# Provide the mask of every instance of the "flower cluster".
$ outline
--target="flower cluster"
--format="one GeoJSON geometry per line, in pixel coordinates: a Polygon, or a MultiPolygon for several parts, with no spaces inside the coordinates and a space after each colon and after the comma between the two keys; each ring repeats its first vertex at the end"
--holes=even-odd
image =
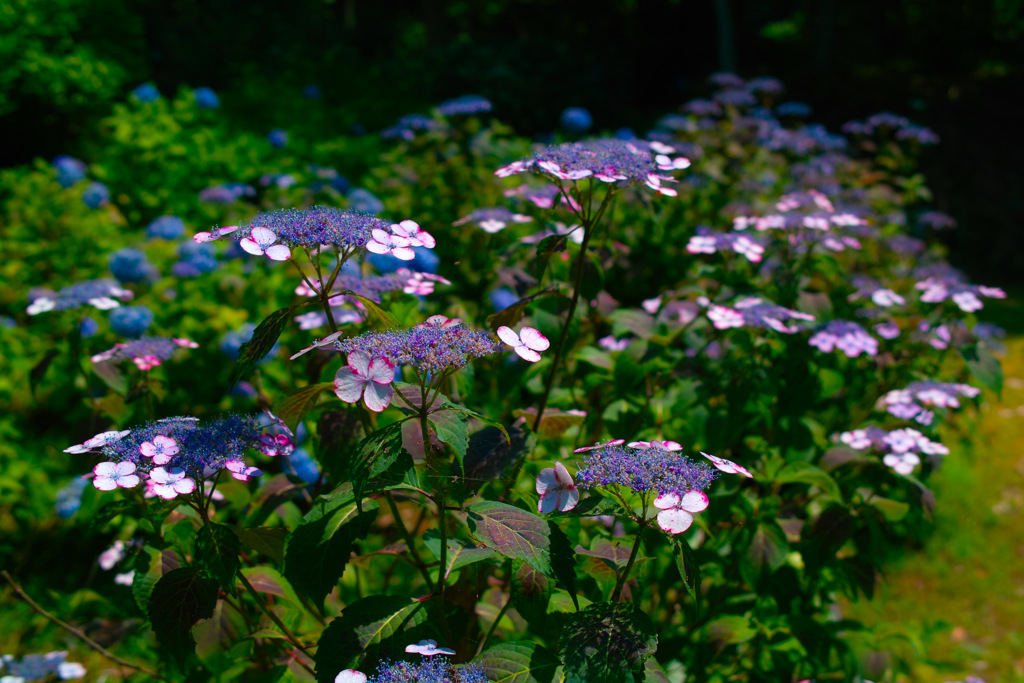
{"type": "Polygon", "coordinates": [[[915,283],[915,288],[922,291],[921,301],[929,303],[940,303],[948,298],[964,312],[972,312],[982,309],[984,305],[979,297],[1006,299],[1006,293],[1000,288],[968,284],[957,270],[949,266],[939,265],[918,269],[917,276],[925,278],[915,283]]]}
{"type": "Polygon", "coordinates": [[[851,358],[856,357],[863,353],[869,356],[877,355],[878,349],[878,341],[870,335],[857,323],[844,320],[834,320],[829,322],[819,331],[809,339],[809,344],[824,352],[830,352],[837,348],[851,358]]]}
{"type": "Polygon", "coordinates": [[[473,223],[477,225],[487,233],[496,233],[502,230],[510,223],[524,223],[532,221],[532,217],[522,214],[515,213],[505,207],[491,207],[477,209],[467,216],[455,221],[453,225],[461,225],[469,223],[473,223]]]}
{"type": "Polygon", "coordinates": [[[198,348],[198,344],[187,339],[179,338],[144,337],[139,339],[117,344],[112,348],[92,356],[91,361],[95,364],[106,362],[111,363],[116,363],[126,360],[132,360],[141,370],[145,371],[157,366],[172,356],[174,352],[180,348],[198,348]]]}
{"type": "Polygon", "coordinates": [[[853,278],[852,283],[858,290],[848,297],[850,301],[855,301],[862,298],[869,298],[875,305],[883,307],[890,307],[905,304],[905,298],[891,289],[885,287],[875,279],[864,276],[857,276],[853,278]]]}
{"type": "Polygon", "coordinates": [[[815,320],[815,316],[788,309],[755,297],[747,297],[737,301],[730,307],[713,304],[708,307],[708,317],[717,329],[748,326],[773,329],[778,332],[790,334],[800,331],[798,327],[785,324],[785,320],[796,320],[811,321],[815,320]]]}
{"type": "Polygon", "coordinates": [[[163,215],[152,221],[146,228],[146,236],[150,239],[176,240],[181,238],[185,235],[186,227],[182,219],[171,215],[163,215]]]}
{"type": "Polygon", "coordinates": [[[55,675],[61,680],[71,680],[84,677],[87,672],[84,666],[79,663],[66,661],[68,651],[56,651],[41,655],[26,655],[19,660],[8,654],[0,655],[0,680],[12,683],[23,683],[46,680],[55,675]]]}
{"type": "Polygon", "coordinates": [[[634,442],[625,446],[620,439],[607,444],[578,450],[586,453],[583,466],[576,475],[581,489],[615,485],[625,487],[639,493],[653,492],[659,495],[684,493],[705,490],[718,475],[714,468],[679,454],[678,450],[665,447],[679,446],[670,442],[657,442],[649,447],[638,446],[643,442],[634,442]]]}
{"type": "Polygon", "coordinates": [[[884,454],[882,463],[903,475],[909,475],[921,461],[920,454],[929,455],[948,455],[949,451],[943,444],[931,441],[917,430],[907,428],[888,431],[875,427],[870,427],[842,433],[839,437],[841,442],[857,450],[871,449],[884,454]]]}
{"type": "Polygon", "coordinates": [[[590,141],[570,143],[549,147],[528,158],[514,162],[497,170],[494,175],[505,177],[525,172],[533,172],[545,174],[560,180],[578,180],[589,177],[608,183],[642,183],[659,193],[675,197],[677,191],[662,184],[677,181],[664,172],[688,168],[690,161],[684,157],[672,158],[668,155],[676,152],[673,147],[657,142],[646,142],[638,140],[599,139],[590,141]]]}
{"type": "Polygon", "coordinates": [[[479,95],[469,94],[446,100],[439,104],[437,107],[438,112],[444,116],[469,115],[491,111],[492,107],[492,103],[487,99],[479,95]]]}
{"type": "Polygon", "coordinates": [[[386,661],[382,661],[375,675],[369,678],[357,671],[349,670],[341,672],[336,679],[336,683],[490,683],[479,664],[473,663],[455,665],[445,660],[426,658],[417,663],[386,661]]]}
{"type": "Polygon", "coordinates": [[[933,416],[930,408],[960,408],[959,396],[974,398],[980,394],[980,390],[967,384],[926,381],[918,381],[910,383],[905,389],[893,390],[884,395],[882,399],[887,412],[901,419],[912,419],[926,426],[932,422],[933,416]]]}
{"type": "Polygon", "coordinates": [[[431,374],[448,372],[462,367],[470,360],[497,352],[500,345],[484,332],[472,330],[459,320],[438,320],[444,316],[435,316],[426,322],[411,329],[370,333],[337,341],[335,345],[338,350],[348,353],[363,351],[373,358],[386,358],[393,366],[410,365],[418,372],[431,374]]]}
{"type": "Polygon", "coordinates": [[[133,293],[121,287],[113,280],[101,279],[80,282],[62,289],[55,293],[47,291],[36,296],[32,299],[26,313],[33,316],[43,312],[73,309],[88,304],[100,310],[106,310],[120,307],[120,301],[128,300],[133,297],[133,293]]]}
{"type": "Polygon", "coordinates": [[[56,172],[57,180],[61,187],[66,188],[71,187],[78,182],[86,178],[88,171],[87,165],[79,159],[66,155],[60,155],[53,159],[53,165],[56,172]]]}
{"type": "Polygon", "coordinates": [[[228,205],[234,203],[243,197],[254,197],[257,191],[252,186],[242,183],[226,183],[219,185],[211,186],[204,189],[199,192],[199,200],[205,203],[228,205]]]}
{"type": "Polygon", "coordinates": [[[534,204],[536,207],[546,209],[554,207],[556,200],[561,196],[560,202],[564,203],[568,201],[575,205],[573,200],[567,200],[565,195],[558,186],[550,184],[545,184],[538,186],[532,186],[527,184],[523,184],[517,187],[505,189],[503,193],[505,197],[519,197],[534,204]]]}
{"type": "Polygon", "coordinates": [[[689,253],[694,254],[702,253],[709,254],[730,250],[745,257],[750,261],[756,263],[761,261],[765,250],[763,243],[754,237],[743,234],[727,233],[711,230],[705,227],[699,227],[696,235],[690,238],[686,248],[689,253]]]}

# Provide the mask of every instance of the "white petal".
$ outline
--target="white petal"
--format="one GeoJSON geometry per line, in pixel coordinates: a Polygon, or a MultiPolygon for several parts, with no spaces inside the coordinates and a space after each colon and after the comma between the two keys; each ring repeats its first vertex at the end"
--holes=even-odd
{"type": "Polygon", "coordinates": [[[371,360],[366,371],[366,378],[378,384],[390,384],[395,379],[395,367],[389,360],[383,357],[376,357],[371,360]]]}
{"type": "Polygon", "coordinates": [[[558,481],[554,468],[546,468],[541,470],[538,474],[535,485],[536,491],[539,494],[543,494],[549,490],[558,486],[558,481]]]}
{"type": "Polygon", "coordinates": [[[261,247],[265,249],[277,241],[277,236],[273,231],[266,228],[258,228],[251,229],[250,238],[261,247]]]}
{"type": "Polygon", "coordinates": [[[500,326],[496,332],[498,337],[505,343],[513,347],[517,347],[522,345],[522,342],[517,334],[510,328],[506,326],[500,326]]]}
{"type": "Polygon", "coordinates": [[[415,252],[410,248],[406,246],[395,246],[391,251],[392,255],[400,260],[409,261],[413,260],[415,257],[415,252]]]}
{"type": "Polygon", "coordinates": [[[348,367],[342,367],[337,372],[334,381],[335,393],[340,400],[347,403],[357,403],[362,396],[363,390],[368,381],[356,374],[353,370],[348,367]]]}
{"type": "Polygon", "coordinates": [[[242,249],[248,253],[254,255],[261,255],[265,252],[262,247],[250,238],[244,238],[240,240],[239,244],[242,249]]]}
{"type": "Polygon", "coordinates": [[[375,382],[371,382],[366,385],[366,389],[363,396],[367,408],[374,412],[380,412],[389,406],[393,395],[393,387],[389,384],[380,384],[375,382]]]}
{"type": "Polygon", "coordinates": [[[116,473],[116,463],[112,462],[103,462],[96,465],[93,469],[93,473],[98,477],[113,477],[116,473]]]}
{"type": "Polygon", "coordinates": [[[681,498],[678,494],[673,492],[660,495],[653,501],[654,506],[659,509],[664,510],[672,509],[678,507],[680,502],[681,498]]]}
{"type": "Polygon", "coordinates": [[[290,248],[282,244],[276,244],[270,247],[265,251],[266,256],[272,260],[279,261],[289,260],[291,253],[290,248]]]}
{"type": "Polygon", "coordinates": [[[682,533],[690,527],[693,521],[692,515],[684,510],[673,508],[664,510],[657,515],[658,525],[665,531],[672,534],[677,534],[682,533]]]}
{"type": "Polygon", "coordinates": [[[538,512],[541,514],[549,514],[557,508],[558,500],[558,491],[552,490],[541,495],[541,496],[538,502],[538,512]]]}
{"type": "Polygon", "coordinates": [[[700,491],[692,490],[684,494],[678,507],[689,512],[694,513],[704,511],[708,506],[709,500],[706,494],[700,491]]]}
{"type": "Polygon", "coordinates": [[[563,464],[559,462],[555,464],[554,472],[559,485],[563,487],[570,487],[574,486],[574,482],[570,474],[563,464]]]}
{"type": "Polygon", "coordinates": [[[390,248],[384,244],[371,239],[366,245],[366,249],[372,253],[381,254],[386,254],[390,252],[390,248]]]}
{"type": "Polygon", "coordinates": [[[107,477],[98,477],[93,480],[94,487],[102,491],[109,491],[117,488],[117,484],[115,480],[107,477]]]}
{"type": "Polygon", "coordinates": [[[549,340],[533,327],[523,327],[520,332],[519,335],[523,343],[530,348],[536,351],[543,351],[549,348],[550,344],[549,340]]]}
{"type": "Polygon", "coordinates": [[[175,491],[180,494],[187,494],[193,492],[196,488],[196,482],[190,478],[184,478],[173,485],[175,491]]]}
{"type": "Polygon", "coordinates": [[[576,507],[579,501],[580,497],[579,491],[574,487],[574,488],[562,490],[557,492],[557,509],[563,512],[569,511],[576,507]]]}
{"type": "Polygon", "coordinates": [[[334,683],[367,683],[367,676],[356,670],[348,669],[339,673],[336,677],[334,683]]]}
{"type": "Polygon", "coordinates": [[[522,358],[530,362],[537,362],[542,359],[540,354],[528,348],[524,345],[521,345],[514,348],[515,352],[522,358]]]}
{"type": "Polygon", "coordinates": [[[136,486],[141,482],[140,478],[136,475],[120,476],[116,482],[117,486],[125,488],[132,488],[136,486]]]}

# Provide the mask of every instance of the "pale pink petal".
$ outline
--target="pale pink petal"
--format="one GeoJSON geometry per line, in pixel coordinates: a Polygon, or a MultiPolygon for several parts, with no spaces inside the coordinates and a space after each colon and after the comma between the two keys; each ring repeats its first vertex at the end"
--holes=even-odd
{"type": "Polygon", "coordinates": [[[337,372],[334,381],[335,393],[338,398],[344,402],[349,403],[356,403],[360,400],[364,388],[369,381],[356,374],[350,367],[342,367],[337,372]]]}
{"type": "Polygon", "coordinates": [[[700,491],[692,490],[684,494],[681,501],[677,506],[682,509],[692,513],[700,512],[706,509],[709,504],[709,500],[706,494],[700,491]]]}
{"type": "Polygon", "coordinates": [[[371,361],[369,354],[364,351],[354,351],[347,356],[347,366],[363,378],[367,378],[371,361]]]}
{"type": "Polygon", "coordinates": [[[359,671],[350,669],[347,669],[340,672],[335,678],[334,683],[367,683],[367,676],[359,671]]]}
{"type": "Polygon", "coordinates": [[[566,512],[575,508],[579,501],[580,495],[576,487],[568,489],[564,489],[557,492],[556,507],[559,511],[566,512]]]}
{"type": "Polygon", "coordinates": [[[533,327],[523,327],[520,331],[519,335],[523,343],[531,349],[538,351],[543,351],[549,348],[550,344],[549,340],[533,327]]]}
{"type": "Polygon", "coordinates": [[[165,500],[171,500],[177,497],[177,493],[173,485],[155,484],[151,489],[154,494],[165,500]]]}
{"type": "Polygon", "coordinates": [[[374,412],[380,412],[389,406],[393,395],[393,387],[389,384],[380,384],[373,382],[369,382],[366,386],[363,398],[368,409],[374,412]]]}
{"type": "Polygon", "coordinates": [[[372,253],[381,254],[386,254],[390,252],[390,248],[384,244],[371,239],[366,245],[366,249],[372,253]]]}
{"type": "Polygon", "coordinates": [[[691,525],[693,521],[692,515],[684,510],[676,508],[664,510],[657,515],[657,520],[660,528],[669,533],[674,534],[680,534],[687,530],[691,525]]]}
{"type": "Polygon", "coordinates": [[[250,236],[252,241],[256,242],[261,247],[265,249],[276,242],[277,238],[276,234],[270,229],[257,227],[251,230],[250,236]]]}
{"type": "Polygon", "coordinates": [[[289,260],[291,253],[290,248],[282,244],[276,244],[266,249],[266,256],[272,260],[279,261],[289,260]]]}
{"type": "Polygon", "coordinates": [[[556,490],[551,490],[541,495],[541,496],[538,502],[538,513],[543,514],[549,514],[557,509],[559,492],[556,490]]]}
{"type": "Polygon", "coordinates": [[[563,464],[559,462],[554,467],[556,478],[559,484],[564,487],[570,487],[574,486],[574,482],[570,474],[563,464]]]}
{"type": "Polygon", "coordinates": [[[154,464],[159,465],[164,465],[168,463],[172,460],[171,456],[166,454],[155,454],[152,458],[154,464]]]}
{"type": "Polygon", "coordinates": [[[528,348],[524,345],[521,345],[514,348],[514,351],[522,358],[530,362],[537,362],[542,359],[540,354],[528,348]]]}
{"type": "Polygon", "coordinates": [[[125,461],[117,463],[114,467],[115,473],[116,476],[121,477],[133,474],[136,470],[134,463],[125,461]]]}
{"type": "Polygon", "coordinates": [[[122,476],[118,478],[116,482],[117,486],[125,488],[132,488],[138,485],[141,481],[138,475],[131,474],[133,475],[122,476]]]}
{"type": "Polygon", "coordinates": [[[93,473],[98,477],[104,477],[109,478],[116,475],[116,463],[112,462],[103,462],[97,464],[93,469],[93,473]]]}
{"type": "Polygon", "coordinates": [[[427,248],[432,249],[436,246],[436,241],[434,237],[429,233],[421,230],[416,234],[416,238],[422,246],[427,248]]]}
{"type": "Polygon", "coordinates": [[[158,449],[154,443],[148,441],[141,443],[139,449],[141,454],[146,457],[153,457],[157,453],[158,449]]]}
{"type": "Polygon", "coordinates": [[[517,347],[523,344],[522,342],[517,334],[510,328],[506,326],[500,326],[496,332],[498,337],[505,343],[513,347],[517,347]]]}
{"type": "Polygon", "coordinates": [[[215,238],[210,231],[206,231],[196,233],[193,237],[194,242],[199,243],[203,243],[213,241],[215,238]]]}
{"type": "Polygon", "coordinates": [[[415,258],[415,252],[410,248],[406,246],[395,246],[390,250],[393,256],[401,260],[410,261],[415,258]]]}
{"type": "Polygon", "coordinates": [[[678,494],[673,492],[660,495],[654,500],[653,504],[657,509],[666,510],[676,508],[680,505],[681,498],[678,494]]]}
{"type": "Polygon", "coordinates": [[[196,488],[196,484],[194,480],[190,478],[185,478],[174,483],[173,487],[176,492],[180,494],[188,494],[193,492],[196,488]]]}
{"type": "Polygon", "coordinates": [[[104,477],[97,477],[93,479],[94,487],[102,491],[111,491],[118,487],[115,479],[104,477]]]}
{"type": "Polygon", "coordinates": [[[535,486],[537,494],[543,494],[549,490],[556,488],[559,484],[556,472],[553,468],[545,468],[540,471],[536,480],[535,486]]]}
{"type": "Polygon", "coordinates": [[[395,367],[389,360],[383,357],[378,357],[371,360],[365,374],[366,378],[379,384],[389,384],[394,381],[395,375],[395,367]]]}
{"type": "Polygon", "coordinates": [[[249,254],[256,255],[263,255],[264,251],[262,247],[250,238],[242,238],[239,242],[240,247],[249,254]]]}

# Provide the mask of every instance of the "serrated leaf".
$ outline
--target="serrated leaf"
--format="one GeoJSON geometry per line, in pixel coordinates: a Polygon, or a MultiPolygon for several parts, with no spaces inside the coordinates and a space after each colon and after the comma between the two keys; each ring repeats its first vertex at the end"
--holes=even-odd
{"type": "MultiPolygon", "coordinates": [[[[453,572],[465,566],[494,557],[496,554],[494,550],[484,547],[483,548],[465,544],[457,540],[448,538],[447,541],[448,551],[446,556],[447,566],[445,573],[446,578],[453,572]]],[[[424,544],[439,560],[441,545],[440,538],[437,530],[429,530],[422,535],[424,544]]]]}
{"type": "Polygon", "coordinates": [[[285,557],[284,574],[296,591],[310,599],[322,610],[325,596],[336,586],[348,563],[355,541],[365,537],[376,517],[378,505],[373,501],[367,502],[362,510],[353,502],[342,504],[322,503],[318,501],[319,505],[306,515],[302,524],[294,530],[288,541],[285,557]]]}
{"type": "Polygon", "coordinates": [[[280,527],[264,527],[248,528],[234,527],[233,531],[243,545],[266,555],[277,563],[284,562],[284,550],[288,533],[287,529],[280,527]]]}
{"type": "Polygon", "coordinates": [[[530,641],[514,641],[497,645],[486,650],[475,660],[483,669],[487,679],[493,683],[554,683],[561,679],[559,671],[560,661],[553,653],[530,641]]]}
{"type": "Polygon", "coordinates": [[[657,645],[656,631],[649,617],[632,604],[596,603],[585,608],[575,615],[563,630],[560,655],[564,664],[565,683],[640,683],[644,682],[643,666],[646,659],[655,652],[657,645]]]}
{"type": "Polygon", "coordinates": [[[780,469],[775,478],[775,482],[780,484],[791,483],[799,483],[808,484],[821,490],[823,494],[840,501],[842,500],[842,495],[838,485],[832,477],[825,471],[807,462],[798,461],[789,463],[780,469]]]}
{"type": "Polygon", "coordinates": [[[297,425],[316,404],[322,392],[327,391],[333,391],[334,387],[333,383],[325,382],[311,385],[302,388],[290,394],[274,404],[272,412],[289,426],[293,431],[297,430],[297,425]]]}
{"type": "Polygon", "coordinates": [[[139,608],[144,614],[148,613],[150,596],[156,583],[167,573],[180,567],[182,563],[180,557],[176,551],[169,549],[160,550],[149,546],[144,546],[132,565],[135,572],[132,587],[133,596],[139,608]]]}
{"type": "Polygon", "coordinates": [[[315,659],[317,680],[321,683],[332,683],[339,672],[354,663],[363,653],[372,652],[379,656],[394,657],[403,652],[409,638],[395,638],[410,626],[416,626],[424,622],[427,617],[422,604],[407,597],[378,595],[359,599],[345,607],[340,616],[332,621],[323,632],[320,638],[315,659]]]}
{"type": "Polygon", "coordinates": [[[693,614],[694,622],[699,618],[699,613],[701,592],[701,582],[702,578],[700,566],[696,560],[694,552],[685,539],[678,536],[673,536],[672,543],[675,548],[675,561],[687,591],[694,605],[693,614]]]}
{"type": "Polygon", "coordinates": [[[241,551],[241,544],[239,539],[229,526],[211,523],[201,526],[196,537],[194,560],[197,566],[219,582],[221,586],[228,590],[232,590],[236,573],[240,565],[239,555],[241,551]]]}
{"type": "Polygon", "coordinates": [[[249,373],[269,352],[277,342],[283,329],[297,310],[308,305],[308,301],[285,307],[274,312],[262,321],[255,329],[252,338],[240,346],[236,367],[231,380],[231,386],[235,385],[241,377],[249,373]]]}
{"type": "Polygon", "coordinates": [[[506,433],[503,428],[488,426],[470,435],[466,456],[463,461],[464,485],[468,495],[478,490],[484,483],[500,478],[507,469],[523,459],[532,449],[535,439],[524,427],[513,424],[506,433]]]}
{"type": "Polygon", "coordinates": [[[449,445],[454,452],[459,463],[463,462],[469,443],[469,432],[467,418],[461,413],[447,410],[443,410],[429,414],[428,420],[433,427],[437,439],[449,445]]]}
{"type": "Polygon", "coordinates": [[[525,561],[545,575],[553,576],[550,554],[550,529],[546,520],[538,516],[508,504],[492,501],[484,501],[470,506],[467,510],[470,530],[486,545],[504,556],[525,561]]]}
{"type": "Polygon", "coordinates": [[[367,436],[357,445],[351,461],[342,478],[351,480],[356,496],[357,504],[361,502],[362,492],[369,481],[387,471],[405,451],[402,442],[402,426],[404,420],[389,425],[367,436]]]}
{"type": "Polygon", "coordinates": [[[774,522],[760,521],[752,537],[748,551],[748,556],[753,567],[759,571],[767,570],[772,571],[776,570],[785,562],[788,546],[784,531],[774,522]]]}
{"type": "Polygon", "coordinates": [[[196,567],[184,567],[167,572],[156,584],[149,599],[148,614],[158,641],[163,651],[173,659],[182,670],[186,669],[188,661],[195,652],[196,644],[192,636],[192,628],[199,620],[212,618],[217,600],[217,583],[196,567]]]}

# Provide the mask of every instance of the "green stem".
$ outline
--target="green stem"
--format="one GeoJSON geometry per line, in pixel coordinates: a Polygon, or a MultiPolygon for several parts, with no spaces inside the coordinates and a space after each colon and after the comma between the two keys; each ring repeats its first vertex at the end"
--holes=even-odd
{"type": "Polygon", "coordinates": [[[646,530],[646,526],[641,526],[637,533],[627,564],[618,578],[615,588],[611,596],[611,602],[618,602],[619,598],[634,564],[641,544],[643,534],[646,530]]]}
{"type": "Polygon", "coordinates": [[[511,596],[508,596],[504,604],[490,627],[478,646],[475,656],[479,656],[484,649],[487,642],[496,630],[501,620],[511,605],[512,601],[511,596]]]}
{"type": "Polygon", "coordinates": [[[427,568],[415,546],[415,541],[405,524],[400,514],[399,509],[392,493],[388,492],[386,496],[389,506],[399,528],[400,528],[405,539],[410,553],[417,567],[423,576],[427,585],[431,592],[435,591],[434,583],[427,568]]]}

